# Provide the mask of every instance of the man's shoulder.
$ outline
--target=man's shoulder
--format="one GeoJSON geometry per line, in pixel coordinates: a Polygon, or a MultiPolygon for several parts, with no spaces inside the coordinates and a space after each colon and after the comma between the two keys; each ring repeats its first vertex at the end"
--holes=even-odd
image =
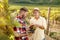
{"type": "Polygon", "coordinates": [[[34,16],[33,18],[32,16],[30,20],[34,20],[34,16]]]}
{"type": "Polygon", "coordinates": [[[45,18],[41,16],[40,15],[40,19],[45,20],[45,18]]]}

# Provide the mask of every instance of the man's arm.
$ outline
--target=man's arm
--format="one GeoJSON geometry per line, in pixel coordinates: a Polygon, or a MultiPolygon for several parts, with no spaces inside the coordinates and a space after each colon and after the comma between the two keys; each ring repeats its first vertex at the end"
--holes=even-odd
{"type": "Polygon", "coordinates": [[[43,18],[42,21],[42,26],[37,25],[39,26],[39,28],[46,30],[47,26],[47,22],[45,18],[43,18]]]}
{"type": "Polygon", "coordinates": [[[43,22],[43,26],[45,29],[46,31],[47,27],[47,22],[45,18],[44,18],[42,22],[43,22]]]}
{"type": "Polygon", "coordinates": [[[36,27],[38,27],[43,30],[44,28],[45,30],[44,26],[42,26],[35,24],[36,27]]]}
{"type": "Polygon", "coordinates": [[[39,26],[40,29],[44,30],[45,28],[43,26],[39,26]]]}

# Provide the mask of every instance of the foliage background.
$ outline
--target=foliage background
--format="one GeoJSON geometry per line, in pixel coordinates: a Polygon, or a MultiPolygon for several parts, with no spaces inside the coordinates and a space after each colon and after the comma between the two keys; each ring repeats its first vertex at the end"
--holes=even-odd
{"type": "MultiPolygon", "coordinates": [[[[58,29],[59,29],[60,24],[59,26],[60,22],[60,0],[17,0],[19,1],[15,0],[3,0],[1,1],[0,2],[0,40],[13,40],[13,36],[14,38],[13,33],[13,28],[14,26],[12,22],[13,22],[11,19],[11,14],[15,12],[16,13],[12,16],[15,17],[19,11],[20,8],[23,7],[27,7],[29,11],[28,13],[29,13],[27,17],[30,19],[31,16],[33,16],[32,13],[32,11],[34,7],[38,7],[40,10],[41,14],[40,15],[46,18],[47,21],[48,8],[49,7],[51,7],[50,20],[50,29],[51,27],[54,28],[58,29]],[[58,28],[56,28],[56,27],[57,27],[58,28]]],[[[50,37],[51,37],[57,40],[60,40],[59,38],[58,38],[60,34],[60,32],[59,32],[60,30],[58,30],[56,31],[58,32],[55,32],[56,30],[55,31],[51,33],[51,30],[50,33],[50,37]],[[58,34],[59,34],[58,36],[57,34],[58,34]]],[[[53,29],[53,30],[54,30],[55,29],[53,29]]]]}

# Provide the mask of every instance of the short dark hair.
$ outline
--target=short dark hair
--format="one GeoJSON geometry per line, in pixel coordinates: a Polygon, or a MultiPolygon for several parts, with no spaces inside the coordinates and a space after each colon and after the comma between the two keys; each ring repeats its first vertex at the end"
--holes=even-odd
{"type": "Polygon", "coordinates": [[[21,11],[22,10],[27,12],[29,10],[25,7],[24,7],[19,10],[21,11]]]}

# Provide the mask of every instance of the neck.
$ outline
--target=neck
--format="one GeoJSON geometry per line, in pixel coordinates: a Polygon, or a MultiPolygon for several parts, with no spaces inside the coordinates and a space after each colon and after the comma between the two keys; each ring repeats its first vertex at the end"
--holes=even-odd
{"type": "Polygon", "coordinates": [[[37,20],[39,19],[39,16],[34,18],[37,20]]]}

